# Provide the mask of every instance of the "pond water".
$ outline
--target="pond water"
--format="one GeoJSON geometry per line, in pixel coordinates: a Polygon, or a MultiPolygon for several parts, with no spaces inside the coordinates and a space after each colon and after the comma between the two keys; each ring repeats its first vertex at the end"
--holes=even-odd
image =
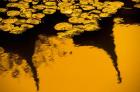
{"type": "MultiPolygon", "coordinates": [[[[105,18],[99,22],[101,28],[99,31],[89,32],[85,32],[81,34],[70,39],[70,38],[61,39],[56,36],[56,32],[53,27],[57,23],[61,21],[67,21],[67,17],[64,15],[57,12],[52,15],[48,15],[42,19],[43,22],[32,29],[28,30],[22,34],[18,35],[13,35],[6,32],[0,31],[0,47],[4,48],[5,51],[4,54],[0,54],[0,92],[17,92],[37,92],[36,88],[40,88],[38,92],[101,92],[140,92],[140,84],[139,86],[140,78],[139,79],[140,73],[139,69],[140,61],[139,57],[140,55],[140,42],[139,44],[140,36],[140,24],[138,24],[140,19],[139,15],[140,15],[139,9],[136,8],[131,10],[123,9],[119,10],[116,14],[111,17],[105,18]],[[113,17],[123,17],[125,22],[124,24],[113,24],[113,17]],[[8,70],[1,71],[2,69],[1,64],[7,65],[8,70]],[[17,58],[13,57],[17,55],[17,58]],[[16,62],[17,59],[20,62],[16,62]],[[16,72],[12,71],[16,70],[16,72]],[[10,60],[11,62],[7,61],[10,60]]],[[[5,5],[1,3],[0,5],[5,8],[5,5]]]]}
{"type": "MultiPolygon", "coordinates": [[[[139,81],[140,83],[140,77],[139,79],[140,73],[139,69],[140,61],[139,57],[140,55],[140,48],[139,50],[140,44],[139,42],[140,38],[140,30],[139,32],[140,27],[136,24],[131,25],[125,24],[114,25],[116,26],[113,29],[114,40],[115,46],[116,46],[115,51],[118,57],[118,60],[119,68],[121,72],[122,79],[122,83],[118,85],[116,78],[116,72],[113,66],[112,61],[112,60],[108,54],[104,49],[93,46],[73,46],[73,41],[71,40],[67,40],[68,43],[66,43],[72,51],[72,54],[62,57],[56,58],[54,62],[44,63],[38,68],[38,72],[40,80],[40,91],[38,92],[47,92],[45,91],[52,92],[80,92],[113,92],[125,92],[123,91],[132,92],[139,92],[140,90],[139,81]]],[[[36,88],[34,84],[33,79],[29,76],[23,73],[21,73],[20,77],[16,79],[11,78],[8,74],[6,74],[2,76],[0,76],[0,90],[4,90],[1,92],[11,92],[11,90],[14,92],[35,92],[36,88]]]]}

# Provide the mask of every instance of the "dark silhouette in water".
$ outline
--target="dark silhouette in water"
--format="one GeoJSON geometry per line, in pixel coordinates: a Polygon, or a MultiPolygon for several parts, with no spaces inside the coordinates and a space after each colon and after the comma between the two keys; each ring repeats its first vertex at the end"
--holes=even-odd
{"type": "Polygon", "coordinates": [[[128,24],[136,23],[140,23],[140,9],[135,8],[132,10],[120,9],[116,14],[111,17],[104,18],[100,21],[99,22],[101,29],[97,31],[85,32],[77,36],[75,36],[73,37],[74,41],[74,43],[80,46],[88,46],[88,45],[97,47],[103,49],[108,53],[111,58],[113,62],[114,67],[117,72],[118,80],[118,81],[120,84],[122,80],[118,66],[117,60],[117,56],[115,50],[114,38],[112,29],[113,29],[114,22],[113,21],[114,17],[120,17],[124,18],[125,23],[130,23],[128,24]]]}
{"type": "MultiPolygon", "coordinates": [[[[37,71],[32,61],[32,56],[34,52],[34,46],[35,48],[34,44],[35,45],[36,36],[34,35],[37,35],[33,33],[35,32],[30,33],[28,30],[28,33],[25,33],[21,35],[14,35],[0,31],[0,46],[4,48],[6,52],[16,53],[17,54],[22,57],[26,59],[28,64],[30,67],[33,74],[33,77],[36,82],[37,90],[39,86],[38,85],[39,80],[37,76],[37,71]]],[[[31,30],[33,31],[35,30],[31,30]]]]}
{"type": "MultiPolygon", "coordinates": [[[[22,34],[18,35],[14,35],[6,32],[0,31],[0,46],[4,48],[7,52],[17,53],[18,54],[22,57],[26,59],[28,64],[30,67],[33,74],[33,77],[36,84],[37,90],[39,90],[39,80],[36,67],[34,65],[32,61],[32,56],[34,52],[35,47],[35,43],[37,39],[39,34],[42,34],[47,36],[56,35],[56,32],[53,27],[56,23],[64,21],[67,21],[67,17],[64,15],[57,12],[56,13],[52,15],[48,15],[44,18],[41,20],[43,21],[41,24],[37,25],[32,29],[28,30],[22,34]]],[[[89,32],[85,32],[82,34],[78,36],[75,36],[73,37],[75,44],[84,45],[92,45],[105,50],[110,56],[113,61],[114,66],[117,72],[117,74],[119,82],[121,82],[121,78],[119,69],[118,68],[117,60],[117,56],[114,49],[115,49],[114,38],[112,35],[113,21],[113,17],[105,18],[101,21],[100,20],[101,30],[97,31],[89,32]]],[[[140,19],[138,16],[139,16],[138,9],[137,9],[133,11],[138,13],[130,15],[128,13],[132,14],[131,10],[130,12],[127,12],[126,11],[121,9],[121,11],[120,9],[116,15],[117,16],[124,17],[126,21],[127,22],[133,23],[139,19],[140,19]],[[126,12],[126,13],[124,13],[122,12],[126,12]],[[132,19],[133,17],[133,21],[132,19]]]]}
{"type": "Polygon", "coordinates": [[[119,82],[121,82],[121,78],[119,68],[118,70],[117,57],[115,50],[114,37],[112,35],[113,31],[112,30],[113,26],[114,22],[113,24],[113,18],[111,17],[107,17],[109,18],[106,18],[101,21],[100,20],[101,29],[97,31],[88,32],[84,32],[84,33],[78,36],[74,36],[74,43],[79,45],[81,46],[85,45],[86,46],[91,45],[89,46],[94,46],[105,50],[109,55],[111,58],[113,62],[113,64],[117,72],[117,74],[119,82]]]}
{"type": "Polygon", "coordinates": [[[0,30],[0,47],[3,47],[7,53],[8,52],[15,53],[27,60],[27,62],[30,67],[33,74],[33,77],[36,84],[37,90],[39,90],[39,80],[36,67],[34,65],[32,61],[32,56],[34,52],[35,47],[35,43],[38,38],[38,35],[41,34],[48,36],[56,35],[56,32],[53,27],[54,27],[55,24],[61,21],[66,21],[66,16],[57,12],[53,15],[49,15],[45,16],[42,20],[42,23],[38,25],[37,25],[33,28],[28,30],[25,32],[21,34],[16,35],[8,33],[9,32],[4,32],[0,30]],[[52,19],[54,18],[57,18],[57,20],[52,19]],[[64,18],[62,20],[61,16],[62,17],[64,18]],[[59,17],[60,15],[61,17],[59,17]]]}

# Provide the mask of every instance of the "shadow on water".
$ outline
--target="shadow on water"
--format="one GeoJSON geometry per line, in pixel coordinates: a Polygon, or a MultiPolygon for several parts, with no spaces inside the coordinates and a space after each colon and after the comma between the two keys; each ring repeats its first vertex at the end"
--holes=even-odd
{"type": "Polygon", "coordinates": [[[4,48],[6,52],[11,53],[15,53],[26,59],[28,64],[30,67],[33,74],[33,77],[36,83],[37,90],[39,90],[39,80],[36,67],[34,65],[32,61],[32,56],[34,52],[35,47],[35,43],[38,38],[38,35],[41,34],[45,35],[49,37],[49,36],[56,35],[56,32],[53,27],[54,27],[54,25],[60,21],[61,21],[65,20],[65,16],[64,18],[62,14],[58,14],[57,12],[53,15],[49,15],[42,19],[44,21],[40,24],[35,26],[34,28],[30,29],[23,33],[18,35],[11,34],[6,32],[0,31],[0,47],[3,47],[4,48]],[[52,18],[57,18],[57,21],[56,21],[52,18]],[[63,19],[59,17],[56,16],[62,16],[63,18],[63,19]]]}
{"type": "MultiPolygon", "coordinates": [[[[48,15],[44,18],[42,19],[42,23],[38,25],[37,24],[34,28],[27,31],[22,34],[18,35],[13,35],[6,32],[0,31],[0,47],[2,47],[4,48],[6,52],[16,53],[27,60],[27,62],[30,67],[33,74],[33,77],[35,81],[37,89],[39,90],[39,80],[36,67],[34,65],[32,61],[32,56],[34,52],[35,47],[35,43],[38,38],[38,34],[42,34],[47,36],[56,35],[56,32],[53,27],[56,23],[64,21],[67,21],[67,17],[57,12],[56,13],[52,15],[48,15]]],[[[113,17],[109,17],[111,18],[104,18],[101,22],[100,20],[101,30],[97,31],[89,32],[85,32],[82,34],[78,36],[74,36],[73,39],[74,39],[74,43],[82,46],[84,45],[89,46],[87,45],[95,46],[102,49],[106,51],[111,58],[113,62],[113,64],[117,72],[117,74],[119,82],[121,82],[120,72],[118,68],[117,60],[117,56],[115,52],[115,49],[114,38],[112,35],[113,21],[113,17]]],[[[126,16],[126,20],[131,20],[128,18],[134,17],[136,16],[128,16],[127,14],[124,13],[124,15],[122,14],[122,18],[125,14],[126,16]]],[[[120,9],[120,13],[123,13],[122,12],[120,9]]],[[[137,21],[137,20],[138,19],[134,20],[137,21]]],[[[120,15],[119,13],[118,15],[120,15]]]]}
{"type": "Polygon", "coordinates": [[[114,22],[113,21],[114,17],[119,17],[124,18],[124,23],[129,24],[135,24],[140,23],[140,9],[136,8],[131,9],[133,10],[120,9],[116,14],[111,17],[104,18],[100,21],[99,22],[101,29],[97,31],[85,32],[80,35],[76,36],[73,37],[74,41],[74,43],[80,46],[94,46],[98,48],[100,48],[107,52],[111,59],[112,59],[114,67],[117,73],[118,79],[118,83],[121,83],[122,80],[119,68],[118,69],[117,56],[115,50],[114,38],[112,29],[113,29],[114,22]]]}
{"type": "Polygon", "coordinates": [[[85,32],[79,36],[74,36],[74,43],[79,45],[82,46],[94,46],[102,49],[106,51],[111,58],[113,62],[113,64],[117,72],[118,80],[120,82],[121,82],[121,78],[119,68],[118,70],[117,57],[115,50],[114,38],[112,34],[114,32],[112,31],[113,25],[113,18],[111,17],[107,18],[106,18],[101,21],[100,20],[101,29],[97,31],[87,32],[85,32]]]}

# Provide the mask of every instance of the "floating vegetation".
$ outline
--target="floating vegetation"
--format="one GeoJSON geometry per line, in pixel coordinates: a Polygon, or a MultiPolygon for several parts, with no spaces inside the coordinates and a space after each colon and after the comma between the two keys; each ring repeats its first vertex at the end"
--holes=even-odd
{"type": "Polygon", "coordinates": [[[69,17],[68,21],[72,26],[71,28],[67,28],[67,25],[64,25],[67,23],[56,24],[56,27],[53,27],[57,30],[64,30],[67,32],[61,32],[57,35],[59,35],[59,37],[67,36],[71,36],[76,35],[82,32],[87,31],[92,31],[97,30],[99,29],[98,20],[102,18],[103,17],[108,17],[117,12],[117,9],[121,8],[123,5],[123,3],[118,1],[113,2],[105,1],[104,3],[92,0],[84,1],[86,0],[81,0],[79,1],[81,2],[77,3],[73,0],[63,0],[57,3],[56,2],[55,0],[50,0],[52,1],[46,0],[41,1],[31,0],[11,1],[9,0],[9,3],[6,4],[6,8],[0,8],[0,12],[2,13],[6,13],[7,17],[6,19],[1,16],[0,17],[0,29],[4,31],[8,31],[10,33],[16,34],[20,34],[27,30],[28,29],[32,28],[36,25],[40,24],[42,22],[41,19],[46,15],[50,14],[54,14],[56,11],[56,10],[63,14],[67,15],[69,17]]]}
{"type": "Polygon", "coordinates": [[[133,0],[131,1],[135,2],[134,7],[139,8],[140,8],[140,0],[133,0]]]}
{"type": "Polygon", "coordinates": [[[4,8],[0,8],[0,14],[5,14],[5,16],[0,16],[0,30],[7,31],[10,33],[15,34],[20,34],[24,32],[28,29],[32,28],[36,25],[41,23],[41,19],[46,15],[44,14],[48,15],[46,14],[51,14],[55,13],[56,9],[57,9],[56,4],[56,2],[54,1],[50,1],[44,0],[40,2],[39,0],[11,0],[7,1],[2,1],[4,2],[8,2],[4,8]],[[43,4],[40,4],[41,3],[43,4]]]}
{"type": "MultiPolygon", "coordinates": [[[[66,56],[72,54],[71,45],[67,46],[67,40],[74,40],[80,37],[80,41],[79,39],[78,42],[75,41],[75,45],[76,43],[83,45],[82,40],[83,42],[85,37],[89,36],[90,41],[92,37],[95,36],[92,42],[88,41],[88,43],[84,43],[84,45],[94,45],[105,50],[110,56],[113,62],[113,64],[117,72],[118,80],[121,83],[121,77],[117,61],[117,56],[115,52],[115,46],[113,36],[111,36],[114,23],[118,24],[122,23],[126,21],[124,14],[125,14],[124,10],[131,10],[135,7],[135,12],[139,6],[140,0],[132,0],[132,2],[136,3],[131,5],[128,1],[122,1],[118,0],[114,1],[100,0],[8,0],[0,1],[0,32],[7,35],[6,40],[0,39],[1,46],[0,47],[0,74],[5,72],[12,71],[11,76],[15,78],[19,77],[21,71],[24,71],[26,73],[32,73],[37,89],[39,89],[39,80],[38,76],[37,69],[43,62],[50,61],[55,61],[55,59],[66,56]],[[42,31],[41,27],[37,27],[38,25],[45,24],[43,26],[52,27],[52,24],[49,22],[49,16],[56,16],[50,20],[56,21],[53,25],[53,32],[57,33],[54,37],[48,38],[51,36],[47,33],[48,31],[46,29],[42,31]],[[64,21],[57,21],[58,17],[64,21]],[[23,51],[23,45],[27,45],[23,51]],[[12,49],[13,51],[6,50],[8,48],[12,49]],[[15,36],[16,33],[16,36],[21,36],[21,39],[15,36]],[[98,39],[97,35],[103,38],[98,39]],[[25,35],[27,35],[27,38],[22,37],[25,35]],[[106,21],[103,26],[103,22],[101,21],[106,21]],[[39,30],[41,32],[35,32],[39,30]],[[13,35],[10,38],[9,35],[13,35]],[[6,45],[8,41],[8,46],[6,45]],[[20,45],[21,46],[17,46],[17,44],[20,45]],[[29,37],[27,34],[30,34],[29,37]],[[46,19],[45,21],[44,23],[44,19],[46,19]],[[105,24],[108,23],[109,25],[105,24]],[[114,15],[117,14],[117,16],[114,15]],[[66,16],[65,17],[60,16],[66,16]],[[86,34],[86,36],[83,35],[86,34]]],[[[126,18],[129,19],[129,11],[125,13],[128,17],[126,18]]],[[[138,18],[137,15],[133,17],[138,18]]]]}

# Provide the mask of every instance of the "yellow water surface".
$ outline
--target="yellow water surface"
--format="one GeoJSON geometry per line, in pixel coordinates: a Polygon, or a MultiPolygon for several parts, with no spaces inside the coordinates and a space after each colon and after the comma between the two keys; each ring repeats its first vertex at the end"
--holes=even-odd
{"type": "MultiPolygon", "coordinates": [[[[122,24],[118,24],[120,25],[115,25],[113,32],[115,40],[116,50],[115,48],[118,58],[118,62],[121,73],[122,79],[122,83],[120,84],[117,83],[117,78],[116,73],[109,55],[102,49],[97,48],[93,46],[82,46],[76,47],[72,45],[70,45],[72,50],[72,54],[64,57],[57,58],[54,62],[50,62],[46,64],[44,63],[38,67],[38,72],[40,80],[40,88],[39,92],[140,92],[140,68],[139,70],[140,64],[140,32],[140,26],[133,24],[134,25],[122,24]]],[[[0,76],[0,92],[36,92],[36,88],[32,77],[23,73],[21,73],[20,77],[16,79],[10,77],[9,73],[0,76]]],[[[72,41],[68,44],[73,44],[72,41]]]]}

